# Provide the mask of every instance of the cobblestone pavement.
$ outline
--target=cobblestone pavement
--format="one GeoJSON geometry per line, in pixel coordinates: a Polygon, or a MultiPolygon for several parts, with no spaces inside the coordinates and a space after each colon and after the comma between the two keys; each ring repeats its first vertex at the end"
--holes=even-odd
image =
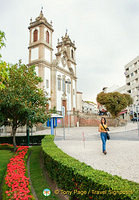
{"type": "Polygon", "coordinates": [[[120,176],[125,179],[131,180],[139,183],[139,138],[137,130],[137,123],[133,124],[129,123],[126,127],[119,127],[115,128],[110,126],[111,132],[110,130],[111,140],[107,141],[107,155],[102,154],[102,145],[99,132],[97,127],[87,127],[67,129],[65,135],[65,141],[63,138],[63,129],[57,129],[55,140],[56,145],[69,155],[91,166],[95,169],[103,170],[111,174],[120,176]]]}

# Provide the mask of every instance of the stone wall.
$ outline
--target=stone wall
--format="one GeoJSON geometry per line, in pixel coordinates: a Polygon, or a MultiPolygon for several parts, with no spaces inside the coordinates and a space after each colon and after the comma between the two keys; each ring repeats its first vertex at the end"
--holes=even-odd
{"type": "MultiPolygon", "coordinates": [[[[3,133],[12,133],[12,127],[11,126],[8,126],[4,127],[4,128],[2,132],[3,133]]],[[[17,128],[16,134],[17,133],[26,133],[26,126],[24,126],[17,128]]],[[[36,131],[36,127],[35,125],[32,129],[32,132],[35,132],[36,131]]]]}
{"type": "MultiPolygon", "coordinates": [[[[101,120],[101,117],[103,116],[100,116],[93,114],[89,114],[80,113],[72,115],[68,116],[65,116],[65,127],[68,127],[68,123],[70,127],[74,127],[79,126],[79,127],[90,126],[94,126],[94,127],[99,125],[101,120]]],[[[121,126],[126,124],[126,120],[122,119],[114,119],[110,117],[106,116],[104,116],[106,118],[108,126],[121,126]]],[[[62,118],[58,124],[58,127],[63,127],[63,120],[62,118]]]]}
{"type": "MultiPolygon", "coordinates": [[[[100,124],[101,118],[102,116],[94,115],[96,114],[92,115],[81,113],[78,114],[78,119],[79,125],[80,127],[85,126],[98,126],[100,124]]],[[[126,124],[126,120],[122,119],[114,119],[110,117],[106,116],[104,116],[106,118],[108,126],[121,126],[126,124]]]]}
{"type": "MultiPolygon", "coordinates": [[[[77,115],[71,115],[67,116],[66,114],[65,119],[65,127],[68,127],[68,123],[70,127],[76,127],[77,125],[78,118],[77,115]]],[[[59,127],[63,127],[63,123],[64,125],[63,120],[63,119],[58,120],[61,121],[57,124],[58,126],[59,127]]]]}

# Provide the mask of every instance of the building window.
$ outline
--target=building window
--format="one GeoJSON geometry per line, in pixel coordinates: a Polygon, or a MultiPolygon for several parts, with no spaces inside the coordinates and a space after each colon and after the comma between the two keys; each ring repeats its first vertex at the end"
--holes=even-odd
{"type": "Polygon", "coordinates": [[[58,90],[61,91],[61,78],[62,77],[58,76],[58,90]]]}
{"type": "Polygon", "coordinates": [[[65,80],[65,82],[67,85],[66,89],[67,87],[67,93],[71,94],[70,93],[70,88],[71,82],[69,78],[66,82],[65,80]]]}
{"type": "Polygon", "coordinates": [[[67,83],[67,93],[71,94],[70,93],[70,85],[71,84],[67,83]]]}
{"type": "Polygon", "coordinates": [[[71,56],[73,60],[74,58],[74,53],[72,49],[71,51],[71,56]]]}
{"type": "Polygon", "coordinates": [[[73,95],[75,95],[75,89],[73,89],[73,95]]]}
{"type": "Polygon", "coordinates": [[[38,30],[35,29],[33,33],[33,40],[35,43],[38,39],[38,30]]]}
{"type": "Polygon", "coordinates": [[[129,78],[129,75],[127,75],[126,78],[129,78]]]}
{"type": "Polygon", "coordinates": [[[49,45],[49,33],[50,32],[46,31],[46,41],[49,45]]]}
{"type": "Polygon", "coordinates": [[[126,91],[129,93],[131,93],[131,90],[126,91]]]}
{"type": "Polygon", "coordinates": [[[50,80],[46,79],[46,88],[49,88],[49,81],[50,80]]]}
{"type": "Polygon", "coordinates": [[[136,66],[137,64],[137,62],[133,64],[136,66]]]}
{"type": "Polygon", "coordinates": [[[132,76],[135,74],[132,72],[131,75],[132,76]]]}
{"type": "Polygon", "coordinates": [[[65,86],[65,77],[63,77],[62,82],[62,91],[65,92],[66,92],[65,89],[66,89],[65,86]]]}

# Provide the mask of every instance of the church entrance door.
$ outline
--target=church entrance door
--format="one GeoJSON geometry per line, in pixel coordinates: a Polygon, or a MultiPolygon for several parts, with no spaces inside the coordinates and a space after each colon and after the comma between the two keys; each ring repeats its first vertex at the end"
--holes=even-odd
{"type": "Polygon", "coordinates": [[[67,101],[66,100],[62,100],[62,106],[66,107],[65,108],[65,115],[67,112],[67,101]]]}

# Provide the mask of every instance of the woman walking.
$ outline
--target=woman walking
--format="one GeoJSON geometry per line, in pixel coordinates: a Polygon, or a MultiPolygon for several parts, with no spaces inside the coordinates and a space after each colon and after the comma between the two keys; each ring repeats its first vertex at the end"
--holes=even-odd
{"type": "Polygon", "coordinates": [[[99,130],[102,142],[102,150],[105,155],[107,154],[106,149],[107,133],[106,135],[107,131],[108,127],[107,128],[106,120],[103,116],[101,119],[101,122],[99,126],[99,130]]]}

